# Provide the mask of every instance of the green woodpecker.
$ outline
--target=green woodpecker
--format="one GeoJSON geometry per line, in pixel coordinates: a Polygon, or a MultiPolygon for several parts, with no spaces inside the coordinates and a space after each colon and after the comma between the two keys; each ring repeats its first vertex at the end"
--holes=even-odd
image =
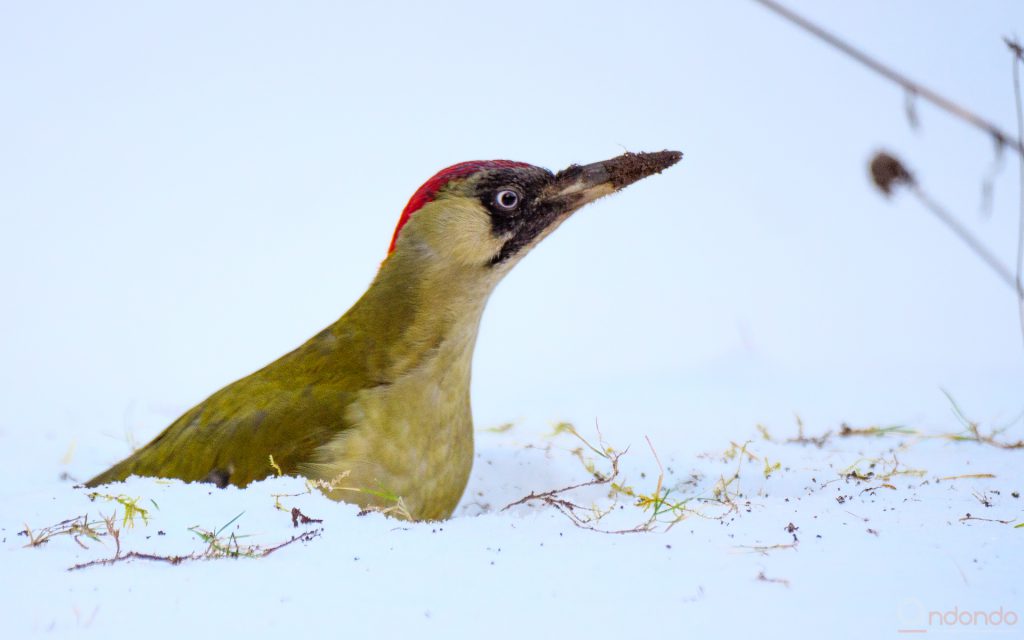
{"type": "Polygon", "coordinates": [[[408,516],[421,521],[450,517],[466,486],[473,459],[473,431],[470,404],[471,361],[482,313],[494,287],[524,255],[580,207],[677,163],[683,155],[675,150],[652,153],[631,153],[585,166],[574,165],[556,174],[528,164],[503,160],[464,162],[442,170],[416,191],[401,215],[388,254],[367,292],[338,320],[298,348],[260,370],[225,387],[182,415],[147,445],[85,484],[94,486],[140,475],[243,486],[276,473],[270,456],[281,472],[318,480],[329,497],[376,509],[392,509],[399,497],[408,516]]]}

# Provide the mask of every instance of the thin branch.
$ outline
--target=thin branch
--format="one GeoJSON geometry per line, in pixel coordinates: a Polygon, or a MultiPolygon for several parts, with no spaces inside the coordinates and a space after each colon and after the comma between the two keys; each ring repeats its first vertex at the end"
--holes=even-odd
{"type": "MultiPolygon", "coordinates": [[[[1006,39],[1004,41],[1013,53],[1013,84],[1014,88],[1018,138],[1024,138],[1024,107],[1022,107],[1022,100],[1020,82],[1020,64],[1024,64],[1024,50],[1018,41],[1006,39]]],[[[1019,292],[1022,288],[1022,272],[1024,272],[1024,155],[1019,160],[1020,174],[1019,179],[1020,185],[1020,207],[1018,229],[1018,241],[1016,271],[1016,287],[1019,292]]],[[[1024,296],[1020,296],[1018,302],[1020,323],[1023,337],[1024,337],[1024,296]]]]}
{"type": "MultiPolygon", "coordinates": [[[[217,557],[208,553],[199,553],[195,552],[185,555],[162,555],[131,551],[121,555],[120,548],[114,556],[78,564],[69,567],[67,571],[75,571],[97,566],[105,566],[133,560],[144,560],[162,562],[173,565],[179,565],[187,561],[208,560],[217,557]]],[[[292,537],[276,545],[261,550],[251,557],[260,558],[265,557],[287,546],[297,542],[309,542],[317,537],[322,533],[323,529],[314,529],[292,537]]],[[[218,556],[222,557],[236,557],[234,556],[218,556]]]]}
{"type": "Polygon", "coordinates": [[[914,183],[909,186],[911,191],[926,208],[949,228],[983,261],[1017,294],[1019,300],[1024,300],[1024,291],[1010,269],[1006,266],[995,256],[945,209],[931,198],[918,184],[914,183]]]}
{"type": "Polygon", "coordinates": [[[994,138],[997,144],[1009,146],[1024,158],[1024,145],[1020,136],[1014,138],[987,120],[952,101],[917,83],[840,39],[831,33],[772,0],[753,0],[755,1],[861,63],[877,73],[898,84],[913,95],[918,95],[950,114],[984,131],[994,138]]]}
{"type": "Polygon", "coordinates": [[[125,554],[113,556],[109,558],[98,559],[87,562],[74,565],[68,568],[67,571],[76,571],[95,566],[105,566],[133,560],[147,560],[163,562],[173,565],[177,565],[189,560],[196,560],[203,557],[195,553],[184,556],[167,556],[131,551],[125,554]]]}
{"type": "Polygon", "coordinates": [[[905,186],[916,196],[921,203],[949,228],[1015,292],[1019,300],[1024,300],[1024,289],[1011,270],[1001,262],[965,227],[953,216],[927,194],[912,175],[898,159],[886,152],[877,152],[870,163],[870,170],[873,181],[884,195],[890,196],[896,187],[905,186]]]}

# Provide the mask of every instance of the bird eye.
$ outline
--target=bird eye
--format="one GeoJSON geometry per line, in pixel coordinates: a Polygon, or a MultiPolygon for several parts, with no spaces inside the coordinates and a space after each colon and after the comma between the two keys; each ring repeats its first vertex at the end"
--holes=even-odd
{"type": "Polygon", "coordinates": [[[498,191],[495,197],[495,203],[500,209],[507,210],[513,210],[518,206],[520,199],[519,193],[513,190],[507,190],[498,191]]]}

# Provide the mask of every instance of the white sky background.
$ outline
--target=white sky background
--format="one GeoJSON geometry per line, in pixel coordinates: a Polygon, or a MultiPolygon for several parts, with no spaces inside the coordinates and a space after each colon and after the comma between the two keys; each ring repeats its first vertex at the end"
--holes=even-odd
{"type": "MultiPolygon", "coordinates": [[[[11,3],[0,6],[0,336],[0,432],[31,430],[54,440],[40,451],[56,456],[76,437],[82,477],[123,455],[125,427],[144,440],[206,394],[280,356],[340,316],[365,288],[386,251],[397,216],[412,192],[438,169],[461,160],[508,158],[557,169],[641,150],[681,149],[682,164],[580,212],[524,261],[497,290],[485,315],[477,353],[474,398],[478,423],[596,417],[620,432],[674,430],[699,436],[709,418],[720,433],[800,413],[822,419],[891,422],[947,418],[948,406],[937,389],[946,387],[982,421],[1009,421],[1024,408],[1024,355],[1013,295],[959,241],[907,196],[887,203],[867,182],[867,160],[879,146],[895,150],[934,194],[1010,264],[1016,256],[1017,159],[1007,152],[988,219],[979,212],[981,183],[994,158],[991,139],[919,102],[920,130],[908,127],[901,91],[749,1],[714,3],[479,3],[404,6],[381,3],[11,3]]],[[[914,78],[1014,131],[1011,62],[1001,36],[1024,35],[1024,6],[1007,2],[789,2],[792,6],[914,78]]],[[[6,473],[33,464],[24,451],[7,451],[6,473]]]]}

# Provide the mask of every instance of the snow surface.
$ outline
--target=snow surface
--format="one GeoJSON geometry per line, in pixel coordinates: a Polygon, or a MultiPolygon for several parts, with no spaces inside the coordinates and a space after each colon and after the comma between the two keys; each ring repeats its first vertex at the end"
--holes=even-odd
{"type": "MultiPolygon", "coordinates": [[[[673,439],[653,438],[670,502],[686,501],[685,510],[655,518],[624,494],[609,498],[609,485],[593,485],[558,496],[582,506],[580,518],[594,517],[593,507],[608,514],[582,528],[550,504],[503,507],[528,495],[593,480],[584,463],[608,477],[610,461],[594,454],[570,433],[554,434],[550,425],[518,424],[504,431],[481,429],[471,483],[455,517],[446,522],[410,523],[327,500],[296,478],[277,478],[240,489],[140,478],[98,489],[99,494],[135,499],[149,516],[124,527],[124,506],[57,478],[61,470],[98,467],[77,455],[69,466],[51,456],[39,475],[48,480],[4,488],[2,528],[7,638],[38,635],[108,637],[213,637],[217,636],[438,637],[662,637],[901,637],[900,630],[950,631],[928,620],[929,611],[998,610],[1020,614],[1022,491],[1018,451],[942,437],[965,432],[951,413],[941,429],[907,424],[884,435],[838,435],[840,425],[804,424],[806,439],[833,433],[822,442],[796,442],[796,422],[701,435],[701,441],[718,445],[694,449],[685,431],[673,439]],[[81,514],[94,522],[115,513],[122,551],[169,556],[203,555],[209,547],[196,531],[217,531],[228,544],[232,533],[241,549],[269,548],[303,534],[311,535],[266,556],[188,560],[176,565],[145,559],[67,570],[116,555],[112,538],[59,535],[37,548],[26,548],[25,524],[34,531],[81,514]],[[293,525],[291,508],[323,522],[293,525]],[[715,486],[739,473],[725,495],[716,500],[715,486]],[[615,533],[645,525],[652,530],[615,533]]],[[[656,490],[660,465],[643,437],[578,424],[578,435],[623,453],[616,482],[648,495],[656,490]]],[[[1020,424],[997,436],[1000,442],[1021,438],[1020,424]]],[[[17,448],[11,434],[5,434],[5,449],[17,448]]]]}

